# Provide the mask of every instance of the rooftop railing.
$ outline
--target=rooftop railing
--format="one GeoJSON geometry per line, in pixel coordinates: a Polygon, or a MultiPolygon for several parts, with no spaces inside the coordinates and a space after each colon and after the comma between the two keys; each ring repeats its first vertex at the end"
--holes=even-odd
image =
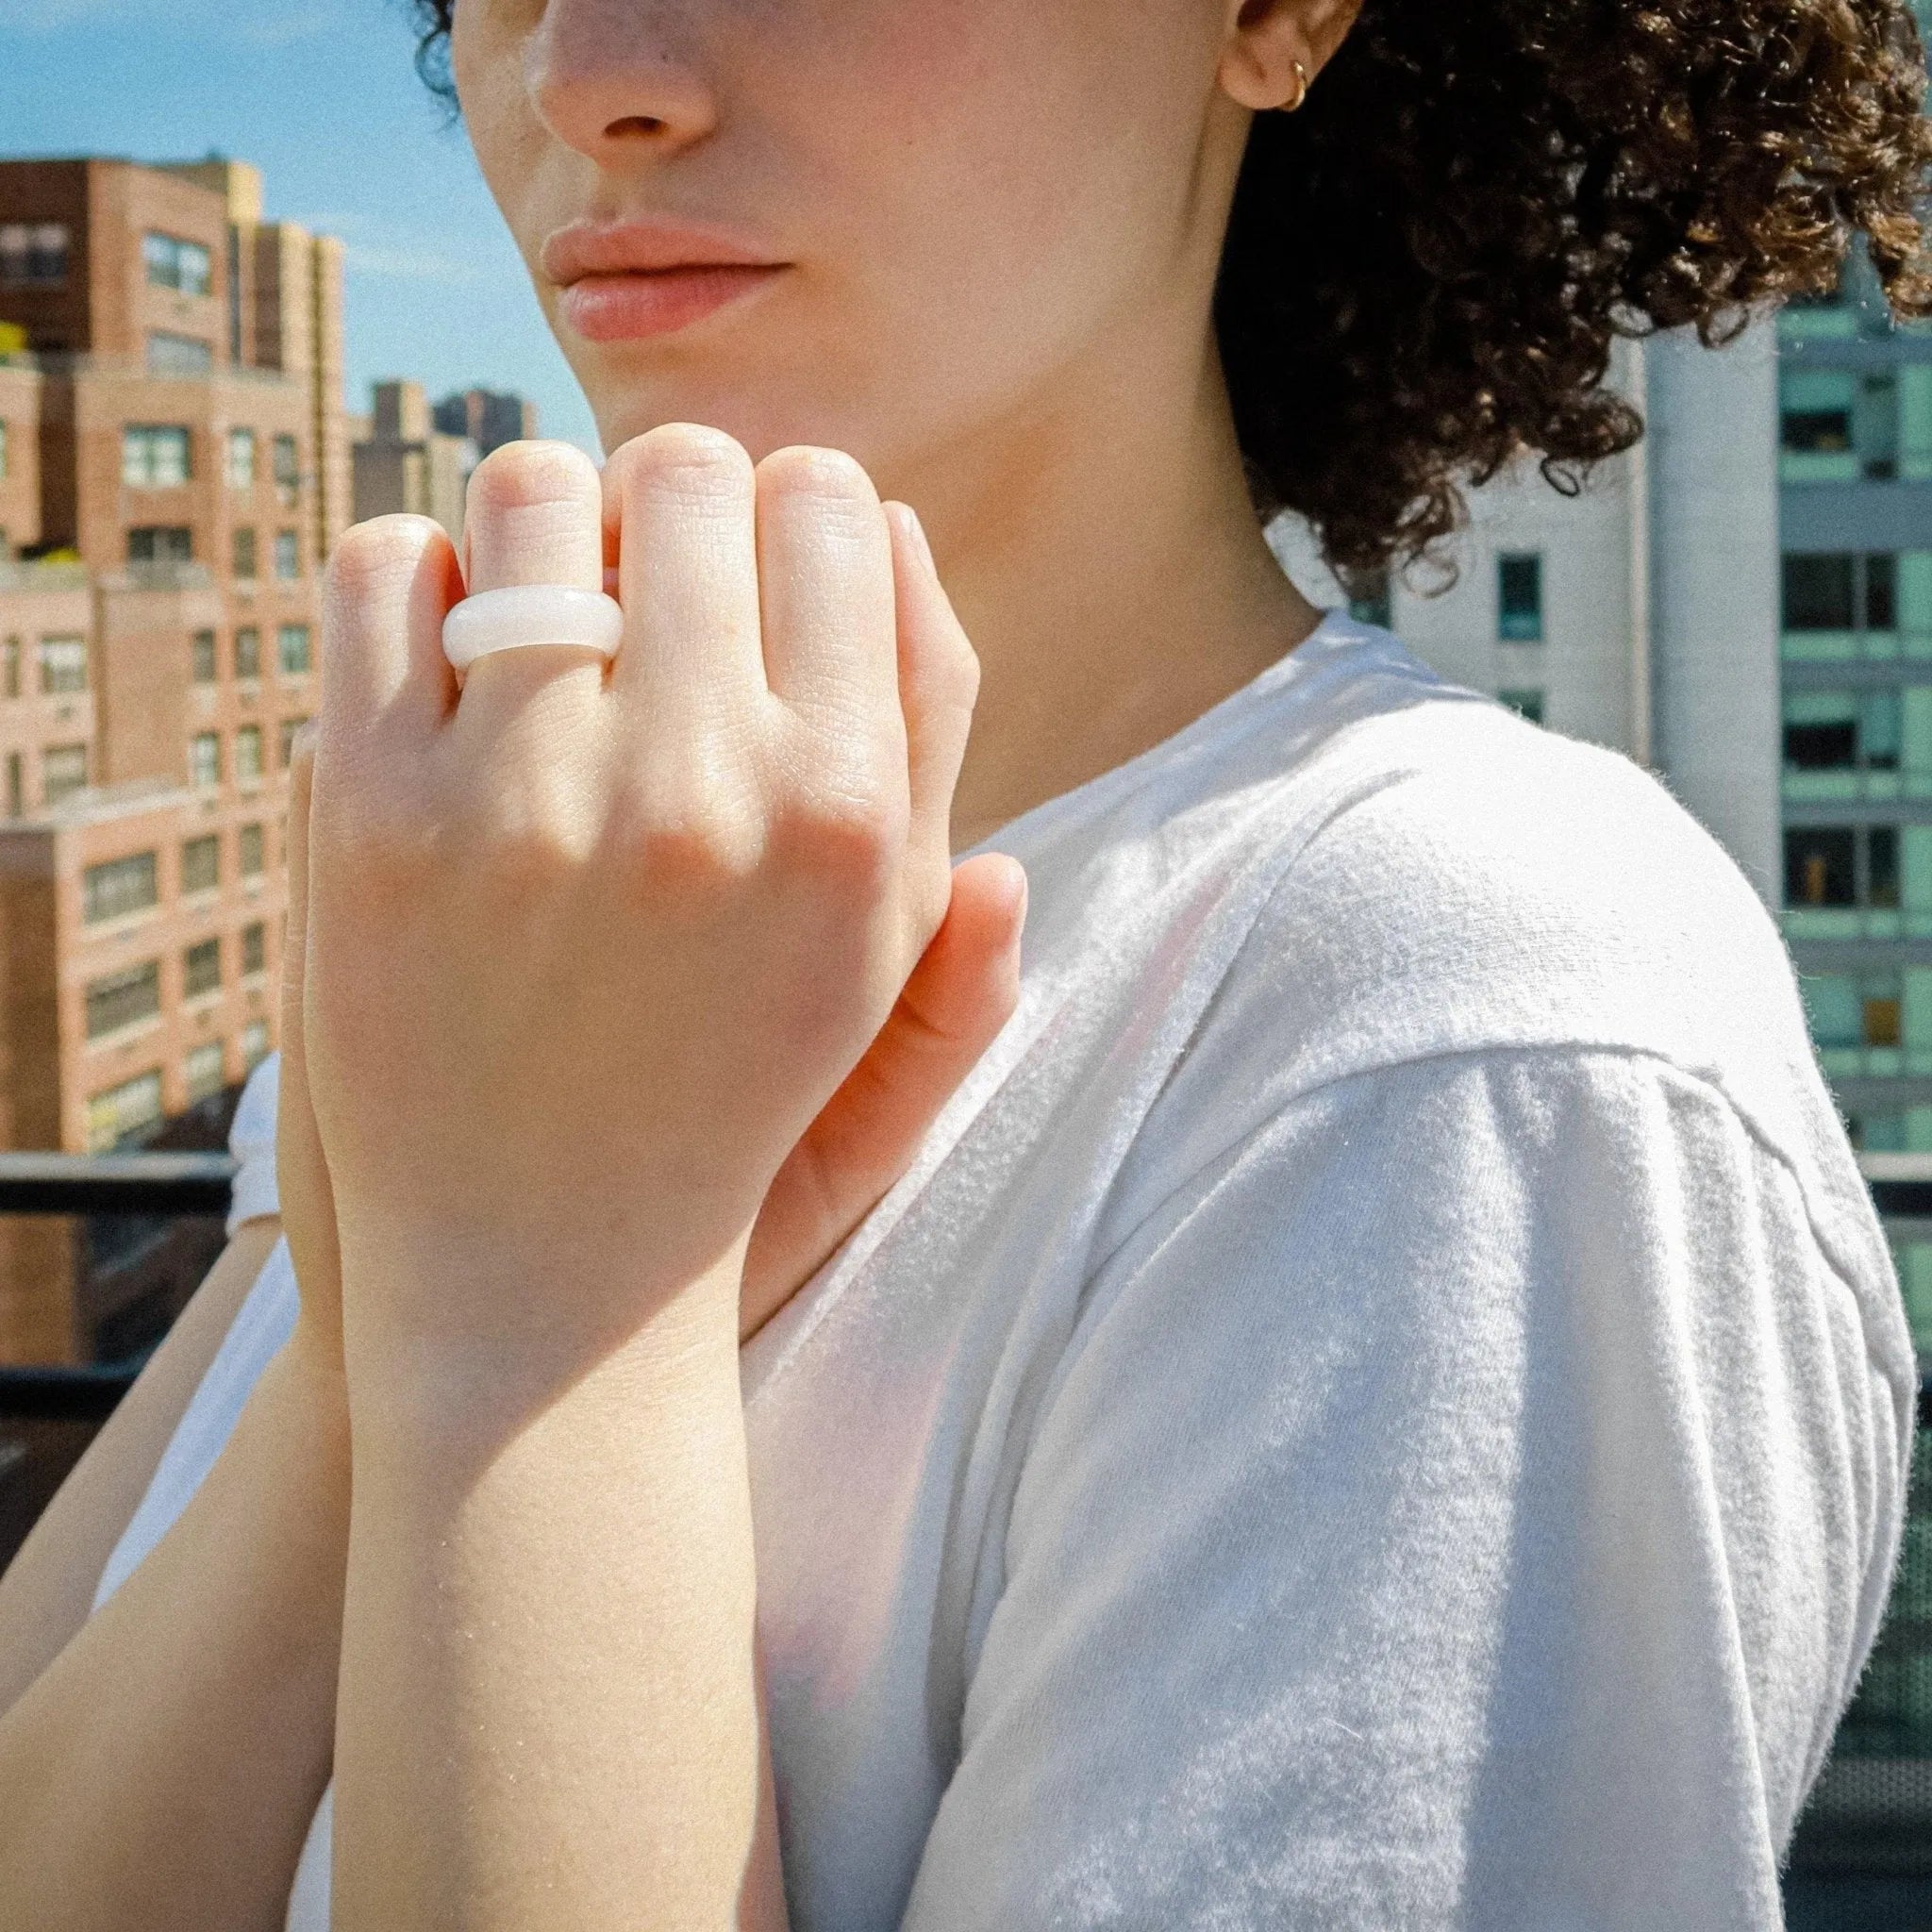
{"type": "MultiPolygon", "coordinates": [[[[1846,1927],[1932,1925],[1932,1376],[1920,1385],[1911,1502],[1904,1554],[1877,1646],[1799,1827],[1785,1881],[1789,1932],[1842,1932],[1846,1927]]],[[[144,1350],[122,1359],[70,1366],[0,1367],[0,1567],[4,1567],[56,1489],[141,1371],[144,1350]]],[[[225,1153],[147,1153],[95,1155],[0,1153],[0,1216],[225,1217],[236,1162],[225,1153]]],[[[1932,1155],[1867,1155],[1860,1160],[1876,1205],[1894,1240],[1932,1240],[1932,1155]]]]}
{"type": "Polygon", "coordinates": [[[40,558],[0,558],[0,594],[45,593],[59,591],[87,591],[91,575],[88,566],[77,560],[40,558]]]}

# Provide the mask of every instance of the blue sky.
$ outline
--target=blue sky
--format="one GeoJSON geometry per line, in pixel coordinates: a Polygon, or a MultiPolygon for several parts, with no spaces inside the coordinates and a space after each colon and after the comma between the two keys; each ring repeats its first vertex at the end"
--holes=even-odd
{"type": "Polygon", "coordinates": [[[592,418],[550,336],[462,135],[421,88],[411,67],[412,36],[402,0],[0,0],[0,154],[102,154],[151,160],[196,158],[214,150],[256,162],[265,171],[267,214],[339,234],[347,245],[347,354],[350,406],[365,408],[369,381],[387,375],[417,377],[436,395],[475,383],[517,391],[540,404],[542,431],[597,448],[592,418]]]}

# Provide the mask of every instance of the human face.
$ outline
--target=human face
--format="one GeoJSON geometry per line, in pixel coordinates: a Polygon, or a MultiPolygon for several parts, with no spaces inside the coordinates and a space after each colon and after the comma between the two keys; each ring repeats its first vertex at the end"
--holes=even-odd
{"type": "Polygon", "coordinates": [[[1171,366],[1184,385],[1202,366],[1219,247],[1247,120],[1217,82],[1232,23],[1224,0],[458,0],[451,48],[459,98],[482,169],[524,255],[551,324],[590,399],[608,448],[667,420],[697,421],[729,431],[756,457],[794,442],[847,449],[888,489],[949,453],[1050,417],[1066,395],[1104,393],[1121,413],[1160,407],[1143,372],[1171,366]],[[739,263],[704,274],[583,275],[629,262],[739,263]]]}

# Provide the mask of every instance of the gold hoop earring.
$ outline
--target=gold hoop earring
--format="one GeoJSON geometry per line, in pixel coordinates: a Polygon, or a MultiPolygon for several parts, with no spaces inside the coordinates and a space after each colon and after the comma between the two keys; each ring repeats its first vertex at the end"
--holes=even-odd
{"type": "Polygon", "coordinates": [[[1309,78],[1302,62],[1296,58],[1291,63],[1298,84],[1298,91],[1291,101],[1281,104],[1275,111],[1291,113],[1301,108],[1307,98],[1309,87],[1309,78]]]}

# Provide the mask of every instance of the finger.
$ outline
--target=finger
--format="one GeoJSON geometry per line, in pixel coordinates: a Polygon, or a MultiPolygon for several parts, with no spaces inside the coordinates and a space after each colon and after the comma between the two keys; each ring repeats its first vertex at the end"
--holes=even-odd
{"type": "Polygon", "coordinates": [[[950,863],[952,801],[967,743],[979,684],[979,662],[939,578],[926,538],[915,513],[904,503],[884,505],[892,538],[895,584],[898,684],[907,734],[913,849],[934,864],[950,863]]]}
{"type": "Polygon", "coordinates": [[[758,550],[766,676],[771,691],[831,738],[864,734],[904,761],[904,726],[896,692],[895,594],[891,531],[870,479],[855,458],[835,450],[799,447],[774,452],[758,466],[758,550]]]}
{"type": "Polygon", "coordinates": [[[360,747],[372,733],[393,731],[419,741],[444,720],[458,693],[454,675],[441,649],[441,621],[462,589],[454,550],[441,527],[423,516],[387,516],[352,526],[338,541],[325,571],[322,613],[320,730],[337,742],[338,770],[360,760],[360,747]]]}
{"type": "Polygon", "coordinates": [[[989,853],[962,863],[955,873],[952,903],[881,1033],[824,1108],[774,1182],[748,1245],[741,1309],[741,1338],[758,1327],[830,1254],[908,1167],[926,1130],[1007,1022],[1017,1006],[1026,891],[1025,874],[1015,859],[989,853]]]}
{"type": "Polygon", "coordinates": [[[291,749],[284,848],[288,897],[281,958],[282,990],[275,1138],[277,1183],[284,1226],[302,1295],[303,1316],[332,1360],[340,1357],[339,1278],[340,1263],[332,1188],[310,1098],[304,995],[307,979],[308,840],[316,736],[312,723],[300,726],[291,749]]]}
{"type": "MultiPolygon", "coordinates": [[[[603,586],[602,483],[596,466],[583,451],[561,441],[526,441],[502,445],[472,474],[467,494],[464,531],[469,593],[517,586],[558,585],[598,592],[603,586]]],[[[605,658],[589,645],[540,644],[491,653],[475,661],[462,676],[463,702],[458,715],[468,712],[476,726],[495,727],[542,695],[543,706],[585,710],[603,689],[605,658]]]]}
{"type": "Polygon", "coordinates": [[[675,734],[678,719],[722,717],[732,708],[765,698],[755,526],[756,481],[751,458],[740,443],[721,430],[673,423],[623,444],[605,467],[606,527],[616,531],[619,594],[625,610],[625,641],[611,684],[640,716],[675,734]]]}

